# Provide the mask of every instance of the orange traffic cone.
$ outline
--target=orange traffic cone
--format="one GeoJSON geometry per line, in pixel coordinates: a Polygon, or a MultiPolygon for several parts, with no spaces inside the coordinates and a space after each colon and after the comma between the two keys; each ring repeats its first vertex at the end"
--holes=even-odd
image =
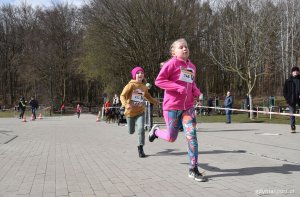
{"type": "Polygon", "coordinates": [[[23,117],[22,122],[27,122],[26,117],[24,114],[23,117]]]}
{"type": "Polygon", "coordinates": [[[41,112],[38,117],[38,119],[43,119],[42,116],[41,112]]]}
{"type": "Polygon", "coordinates": [[[32,121],[36,120],[35,119],[34,115],[32,113],[31,120],[32,121]]]}

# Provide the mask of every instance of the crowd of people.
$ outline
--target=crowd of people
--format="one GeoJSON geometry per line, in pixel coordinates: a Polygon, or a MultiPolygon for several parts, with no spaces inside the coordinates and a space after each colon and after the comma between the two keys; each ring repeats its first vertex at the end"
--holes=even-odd
{"type": "MultiPolygon", "coordinates": [[[[29,101],[29,102],[26,100],[24,96],[21,96],[16,106],[15,107],[15,111],[18,111],[19,113],[18,117],[20,118],[18,119],[25,119],[25,113],[28,106],[31,112],[31,120],[33,120],[37,119],[37,110],[41,109],[40,108],[39,104],[36,98],[32,96],[29,101]]],[[[80,118],[80,115],[82,111],[82,106],[79,102],[76,106],[75,111],[77,115],[78,118],[80,118]]],[[[62,103],[60,107],[60,113],[63,114],[66,112],[66,108],[64,103],[62,103]]],[[[40,114],[41,116],[41,113],[40,114]]]]}

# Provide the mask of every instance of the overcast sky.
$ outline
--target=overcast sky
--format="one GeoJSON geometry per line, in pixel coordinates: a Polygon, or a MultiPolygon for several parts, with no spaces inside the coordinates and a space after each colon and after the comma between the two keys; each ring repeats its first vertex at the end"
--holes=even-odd
{"type": "Polygon", "coordinates": [[[37,6],[41,6],[41,7],[45,6],[47,7],[52,5],[51,1],[52,2],[59,3],[59,2],[63,3],[67,3],[72,4],[78,6],[80,6],[84,4],[87,0],[1,0],[1,5],[5,4],[9,4],[9,3],[14,5],[18,5],[22,3],[22,2],[26,2],[28,4],[33,6],[33,7],[37,6]]]}

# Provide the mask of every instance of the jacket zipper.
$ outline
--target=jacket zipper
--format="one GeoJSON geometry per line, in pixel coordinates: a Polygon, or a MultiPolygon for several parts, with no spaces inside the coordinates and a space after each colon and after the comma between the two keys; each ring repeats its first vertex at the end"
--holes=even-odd
{"type": "MultiPolygon", "coordinates": [[[[184,104],[184,110],[186,110],[186,101],[188,97],[188,90],[189,84],[190,83],[186,82],[187,93],[185,97],[184,104]]],[[[185,61],[186,69],[188,69],[188,65],[185,61]]]]}

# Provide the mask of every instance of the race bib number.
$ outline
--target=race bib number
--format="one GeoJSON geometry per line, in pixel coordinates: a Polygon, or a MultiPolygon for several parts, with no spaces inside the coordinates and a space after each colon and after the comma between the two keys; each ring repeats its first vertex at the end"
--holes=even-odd
{"type": "Polygon", "coordinates": [[[134,102],[140,103],[144,101],[144,92],[139,89],[137,89],[133,91],[132,94],[131,100],[134,102]]]}
{"type": "Polygon", "coordinates": [[[189,83],[193,83],[194,79],[194,74],[192,69],[187,69],[181,68],[180,76],[179,80],[180,78],[180,81],[183,81],[189,83]]]}

